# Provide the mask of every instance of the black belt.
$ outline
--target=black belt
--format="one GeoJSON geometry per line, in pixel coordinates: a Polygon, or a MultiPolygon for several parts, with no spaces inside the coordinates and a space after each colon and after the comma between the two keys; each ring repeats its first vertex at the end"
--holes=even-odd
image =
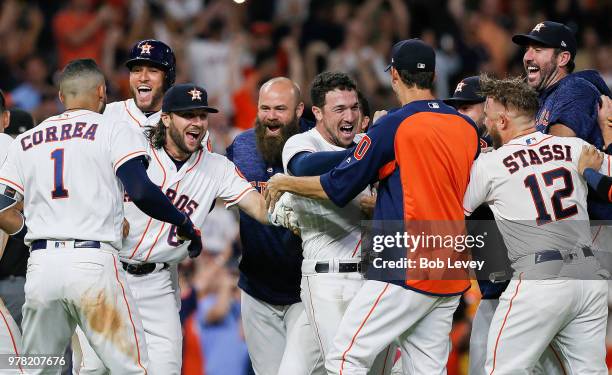
{"type": "MultiPolygon", "coordinates": [[[[342,273],[361,272],[361,263],[357,263],[351,262],[343,263],[339,263],[338,272],[342,273]]],[[[326,273],[330,272],[329,267],[329,262],[322,262],[315,265],[315,271],[318,273],[326,273]]]]}
{"type": "MultiPolygon", "coordinates": [[[[74,248],[101,248],[101,245],[99,241],[78,240],[64,241],[58,240],[52,242],[56,242],[56,248],[60,248],[59,243],[64,242],[74,242],[74,248]]],[[[31,243],[31,251],[43,249],[47,249],[47,240],[36,240],[31,243]]]]}
{"type": "MultiPolygon", "coordinates": [[[[152,273],[156,269],[157,263],[149,263],[135,264],[131,263],[121,262],[124,270],[130,274],[135,275],[144,275],[152,273]]],[[[170,266],[166,263],[163,263],[162,271],[170,266]]]]}
{"type": "MultiPolygon", "coordinates": [[[[534,254],[535,256],[535,264],[549,261],[558,260],[562,260],[564,259],[563,255],[560,251],[556,250],[544,250],[534,254]]],[[[585,257],[593,257],[594,255],[591,248],[585,246],[581,249],[585,257]]],[[[576,255],[574,254],[570,253],[566,256],[571,260],[576,255]]]]}

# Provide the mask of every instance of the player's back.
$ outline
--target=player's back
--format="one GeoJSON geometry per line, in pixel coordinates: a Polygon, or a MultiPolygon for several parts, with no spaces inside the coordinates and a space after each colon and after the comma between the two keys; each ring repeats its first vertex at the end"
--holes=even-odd
{"type": "Polygon", "coordinates": [[[26,223],[28,227],[27,242],[38,239],[81,240],[94,240],[111,243],[116,247],[120,247],[120,235],[123,216],[123,188],[115,174],[117,168],[124,162],[135,156],[145,154],[144,146],[135,140],[125,123],[113,123],[101,114],[85,110],[75,110],[51,117],[18,137],[11,147],[11,154],[7,161],[9,173],[2,176],[15,176],[12,185],[23,192],[26,223]]]}
{"type": "Polygon", "coordinates": [[[585,141],[572,137],[557,137],[536,132],[514,139],[494,152],[481,155],[475,168],[489,176],[478,176],[489,182],[487,199],[496,218],[509,250],[510,260],[542,250],[568,250],[588,243],[590,239],[589,225],[586,204],[587,187],[577,168],[579,157],[585,141]]]}

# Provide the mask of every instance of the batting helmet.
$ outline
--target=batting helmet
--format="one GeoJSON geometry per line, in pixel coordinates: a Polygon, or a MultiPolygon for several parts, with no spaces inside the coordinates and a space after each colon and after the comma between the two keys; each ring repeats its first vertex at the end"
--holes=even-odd
{"type": "Polygon", "coordinates": [[[165,71],[165,89],[167,89],[174,84],[176,75],[176,63],[175,56],[171,48],[161,41],[153,39],[147,39],[139,42],[133,46],[130,52],[129,57],[125,64],[130,70],[134,66],[144,62],[145,63],[155,66],[165,71]]]}

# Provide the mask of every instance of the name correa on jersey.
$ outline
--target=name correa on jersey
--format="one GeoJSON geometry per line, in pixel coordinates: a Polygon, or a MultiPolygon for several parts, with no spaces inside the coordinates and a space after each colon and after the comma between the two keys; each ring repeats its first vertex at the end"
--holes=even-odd
{"type": "Polygon", "coordinates": [[[83,139],[93,141],[95,140],[95,135],[99,124],[88,124],[84,122],[77,122],[73,124],[69,123],[55,126],[51,126],[43,130],[38,130],[29,135],[23,137],[20,142],[23,150],[26,151],[35,146],[44,143],[69,140],[75,138],[83,139]]]}

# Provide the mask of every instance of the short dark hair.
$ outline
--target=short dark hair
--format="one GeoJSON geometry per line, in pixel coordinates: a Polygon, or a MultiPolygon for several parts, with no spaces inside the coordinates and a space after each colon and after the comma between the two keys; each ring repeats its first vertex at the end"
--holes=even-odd
{"type": "Polygon", "coordinates": [[[82,86],[81,84],[69,84],[73,81],[82,81],[82,80],[94,78],[98,80],[104,81],[104,74],[93,59],[77,59],[71,61],[65,66],[60,75],[59,80],[60,91],[66,94],[76,95],[82,86]]]}
{"type": "Polygon", "coordinates": [[[503,105],[506,108],[513,107],[527,116],[534,118],[539,108],[538,93],[526,83],[522,77],[512,77],[499,80],[489,77],[485,74],[480,76],[481,92],[484,97],[489,97],[503,105]]]}
{"type": "Polygon", "coordinates": [[[338,89],[345,91],[357,91],[356,83],[345,73],[339,72],[331,72],[323,72],[319,74],[314,78],[310,92],[312,105],[321,108],[325,105],[325,97],[328,92],[338,89]]]}
{"type": "MultiPolygon", "coordinates": [[[[573,56],[570,51],[570,58],[566,66],[568,74],[572,73],[574,71],[575,67],[574,56],[573,56]]],[[[567,50],[559,48],[555,48],[554,51],[554,55],[555,59],[561,52],[569,52],[567,50]]]]}
{"type": "Polygon", "coordinates": [[[398,72],[401,79],[404,84],[409,87],[415,86],[419,89],[433,89],[434,76],[434,72],[420,72],[412,73],[408,71],[404,70],[399,70],[398,72]]]}
{"type": "Polygon", "coordinates": [[[357,91],[360,110],[363,116],[365,116],[370,117],[371,113],[369,102],[360,90],[357,91]]]}

